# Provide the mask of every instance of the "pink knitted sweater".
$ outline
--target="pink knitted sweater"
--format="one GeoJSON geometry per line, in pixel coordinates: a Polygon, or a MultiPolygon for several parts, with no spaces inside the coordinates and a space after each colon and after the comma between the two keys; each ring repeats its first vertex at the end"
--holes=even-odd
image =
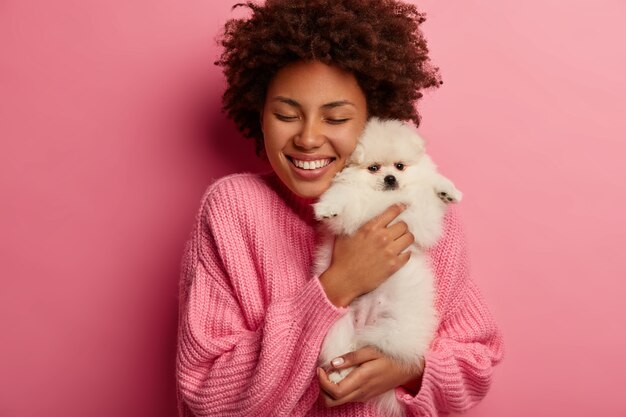
{"type": "MultiPolygon", "coordinates": [[[[311,201],[297,198],[273,175],[236,174],[217,180],[206,191],[183,257],[180,293],[179,327],[176,368],[179,416],[338,416],[351,417],[376,416],[376,410],[368,403],[351,403],[327,409],[318,401],[319,389],[316,373],[318,354],[327,330],[346,310],[330,303],[316,277],[311,274],[311,265],[316,245],[316,224],[312,215],[311,201]]],[[[491,383],[493,368],[502,358],[503,346],[500,332],[474,283],[470,279],[462,229],[454,206],[449,206],[445,219],[445,233],[430,253],[436,280],[436,304],[441,320],[436,336],[425,359],[426,365],[420,390],[415,397],[401,387],[396,388],[397,398],[405,404],[408,416],[436,416],[468,409],[485,396],[491,383]]]]}

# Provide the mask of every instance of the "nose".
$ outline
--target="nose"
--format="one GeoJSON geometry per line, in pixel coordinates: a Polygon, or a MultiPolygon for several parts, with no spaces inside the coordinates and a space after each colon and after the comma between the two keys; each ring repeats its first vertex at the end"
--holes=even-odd
{"type": "Polygon", "coordinates": [[[384,181],[385,185],[389,186],[393,186],[396,185],[396,180],[395,176],[391,175],[388,175],[384,177],[384,181]]]}
{"type": "Polygon", "coordinates": [[[295,135],[294,140],[294,144],[298,147],[304,149],[314,149],[320,147],[324,141],[324,137],[323,133],[317,123],[313,120],[308,120],[302,124],[299,132],[295,135]]]}

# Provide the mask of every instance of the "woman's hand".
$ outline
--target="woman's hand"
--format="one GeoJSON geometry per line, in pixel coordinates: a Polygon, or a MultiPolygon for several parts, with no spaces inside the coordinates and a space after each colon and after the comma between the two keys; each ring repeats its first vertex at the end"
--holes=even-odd
{"type": "Polygon", "coordinates": [[[341,369],[356,366],[354,370],[344,379],[337,384],[332,383],[328,378],[326,373],[322,368],[318,368],[318,376],[321,390],[320,395],[326,407],[332,407],[349,402],[363,402],[398,386],[405,385],[414,394],[418,393],[421,382],[422,371],[418,368],[408,369],[401,366],[389,357],[372,347],[366,347],[346,354],[340,357],[344,362],[340,365],[333,365],[333,369],[341,369]]]}
{"type": "Polygon", "coordinates": [[[320,277],[320,282],[331,302],[338,306],[346,306],[355,298],[373,290],[409,261],[410,253],[406,250],[414,241],[414,237],[408,230],[406,223],[398,222],[390,226],[388,225],[406,208],[398,205],[390,207],[380,215],[366,223],[351,236],[336,236],[330,267],[320,277]]]}

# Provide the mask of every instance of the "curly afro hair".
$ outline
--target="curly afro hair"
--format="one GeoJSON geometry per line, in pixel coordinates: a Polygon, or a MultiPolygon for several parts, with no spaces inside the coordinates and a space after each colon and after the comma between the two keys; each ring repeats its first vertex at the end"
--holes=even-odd
{"type": "Polygon", "coordinates": [[[417,127],[421,121],[414,104],[422,95],[420,90],[441,85],[438,69],[430,65],[426,41],[418,26],[425,21],[424,14],[419,12],[415,6],[394,0],[267,0],[264,6],[250,2],[237,4],[233,8],[244,6],[252,10],[252,16],[246,19],[232,19],[226,22],[220,42],[224,50],[216,65],[222,66],[227,82],[227,88],[223,96],[223,109],[234,122],[245,137],[255,139],[257,154],[263,153],[263,138],[260,122],[260,115],[269,83],[278,70],[292,62],[302,60],[315,60],[352,72],[366,96],[368,116],[414,121],[417,127]]]}

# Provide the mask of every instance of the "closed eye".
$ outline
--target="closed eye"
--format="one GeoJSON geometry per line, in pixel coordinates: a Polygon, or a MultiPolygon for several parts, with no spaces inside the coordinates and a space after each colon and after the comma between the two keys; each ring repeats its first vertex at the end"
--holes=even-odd
{"type": "Polygon", "coordinates": [[[329,118],[325,119],[326,122],[333,125],[340,124],[344,123],[350,120],[350,118],[336,119],[332,119],[329,118]]]}
{"type": "Polygon", "coordinates": [[[298,119],[298,116],[291,116],[285,115],[278,113],[274,113],[275,117],[279,120],[287,122],[294,121],[298,119]]]}

